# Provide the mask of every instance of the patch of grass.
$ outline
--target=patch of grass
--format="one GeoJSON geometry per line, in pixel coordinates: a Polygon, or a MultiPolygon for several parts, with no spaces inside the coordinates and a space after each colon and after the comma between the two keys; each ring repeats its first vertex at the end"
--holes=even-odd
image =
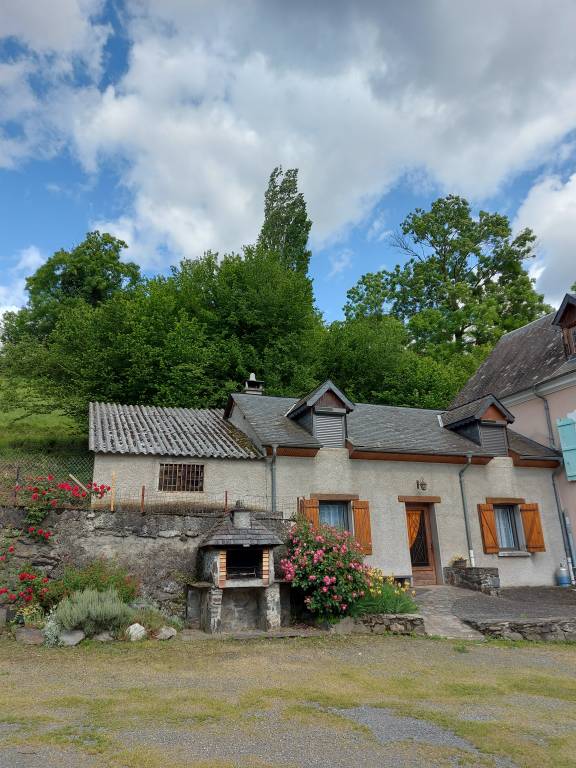
{"type": "Polygon", "coordinates": [[[466,643],[462,641],[461,642],[455,643],[453,647],[454,651],[458,653],[468,653],[469,649],[466,643]]]}
{"type": "Polygon", "coordinates": [[[20,457],[24,454],[62,453],[71,454],[81,454],[87,452],[87,436],[82,428],[70,418],[58,413],[51,413],[26,416],[24,410],[11,410],[9,411],[0,411],[0,454],[4,458],[20,457]]]}
{"type": "MultiPolygon", "coordinates": [[[[352,736],[359,749],[383,755],[370,732],[346,717],[346,709],[364,704],[436,723],[472,743],[481,753],[460,764],[493,767],[495,758],[508,758],[524,768],[568,768],[576,751],[576,709],[571,705],[576,698],[576,648],[547,645],[519,647],[466,643],[467,653],[455,653],[454,642],[392,637],[361,637],[250,641],[215,640],[194,642],[88,645],[72,649],[31,648],[0,640],[0,674],[7,671],[0,694],[0,709],[22,727],[13,737],[22,745],[40,737],[44,746],[74,750],[79,756],[93,750],[96,760],[114,768],[178,768],[203,764],[204,753],[194,753],[195,739],[234,739],[236,733],[259,740],[270,722],[270,740],[277,728],[288,728],[296,740],[309,738],[312,733],[324,734],[322,743],[349,745],[352,736]],[[164,732],[177,732],[176,746],[157,753],[137,741],[140,735],[151,740],[164,732]],[[31,668],[43,671],[30,678],[31,668]]],[[[457,752],[444,753],[426,745],[427,766],[445,765],[457,752]]],[[[234,758],[233,766],[266,766],[267,753],[257,753],[253,760],[234,758]]],[[[385,749],[400,756],[407,747],[399,742],[385,749]]],[[[216,759],[204,765],[228,766],[216,759]]]]}

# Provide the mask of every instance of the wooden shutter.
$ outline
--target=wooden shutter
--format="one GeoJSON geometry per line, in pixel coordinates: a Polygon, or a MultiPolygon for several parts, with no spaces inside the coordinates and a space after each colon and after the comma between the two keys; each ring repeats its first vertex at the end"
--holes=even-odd
{"type": "Polygon", "coordinates": [[[478,508],[481,532],[484,552],[491,554],[498,553],[500,549],[498,539],[495,516],[494,508],[492,504],[479,504],[478,508]]]}
{"type": "Polygon", "coordinates": [[[353,500],[352,505],[354,524],[354,538],[360,546],[364,554],[368,555],[372,554],[371,525],[370,518],[369,502],[361,500],[353,500]]]}
{"type": "Polygon", "coordinates": [[[301,499],[301,511],[304,517],[311,523],[313,528],[317,529],[320,523],[319,516],[319,501],[316,499],[301,499]]]}
{"type": "Polygon", "coordinates": [[[532,552],[541,552],[546,551],[538,503],[526,503],[520,505],[520,509],[527,551],[532,552]]]}

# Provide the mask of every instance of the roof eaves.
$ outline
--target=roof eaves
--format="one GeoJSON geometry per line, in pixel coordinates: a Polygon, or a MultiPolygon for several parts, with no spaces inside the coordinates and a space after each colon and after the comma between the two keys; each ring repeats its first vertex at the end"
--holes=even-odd
{"type": "Polygon", "coordinates": [[[559,325],[566,308],[570,304],[576,307],[576,294],[566,293],[558,310],[554,316],[552,324],[557,326],[559,325]]]}

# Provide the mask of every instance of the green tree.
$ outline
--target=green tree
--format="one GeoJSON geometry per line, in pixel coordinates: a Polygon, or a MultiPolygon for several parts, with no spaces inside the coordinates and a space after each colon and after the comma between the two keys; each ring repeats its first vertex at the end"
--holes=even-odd
{"type": "Polygon", "coordinates": [[[265,197],[264,221],[257,241],[258,249],[268,253],[274,253],[285,266],[303,274],[307,273],[311,254],[307,247],[312,222],[308,217],[306,204],[303,194],[298,191],[298,169],[287,169],[284,173],[281,167],[276,167],[271,174],[265,197]]]}
{"type": "Polygon", "coordinates": [[[321,349],[319,379],[332,378],[354,401],[410,407],[441,408],[446,406],[476,368],[477,363],[471,355],[461,355],[456,360],[440,361],[414,351],[410,347],[407,329],[401,321],[391,316],[365,316],[334,322],[329,326],[321,349]]]}
{"type": "Polygon", "coordinates": [[[525,229],[514,236],[508,218],[500,214],[482,211],[473,218],[469,203],[461,197],[451,195],[434,201],[428,211],[417,209],[406,217],[392,243],[409,258],[405,263],[394,268],[364,275],[349,292],[345,310],[347,318],[368,315],[378,316],[389,313],[406,324],[417,349],[442,355],[448,352],[459,352],[495,343],[502,334],[521,326],[549,311],[525,268],[526,261],[532,257],[535,237],[531,230],[525,229]]]}
{"type": "Polygon", "coordinates": [[[61,313],[68,310],[72,303],[83,302],[95,306],[110,299],[116,293],[134,288],[141,280],[139,267],[134,263],[120,261],[122,251],[128,245],[108,233],[89,232],[81,243],[69,251],[62,249],[56,252],[31,276],[26,281],[28,300],[26,307],[18,313],[7,313],[3,325],[3,342],[30,335],[44,338],[54,326],[61,313]]]}
{"type": "Polygon", "coordinates": [[[87,233],[85,240],[70,251],[62,249],[53,254],[33,275],[25,281],[31,307],[41,306],[49,302],[69,299],[80,299],[93,306],[110,298],[114,293],[137,284],[140,279],[140,268],[134,263],[120,261],[122,250],[127,248],[126,243],[109,234],[96,231],[87,233]]]}

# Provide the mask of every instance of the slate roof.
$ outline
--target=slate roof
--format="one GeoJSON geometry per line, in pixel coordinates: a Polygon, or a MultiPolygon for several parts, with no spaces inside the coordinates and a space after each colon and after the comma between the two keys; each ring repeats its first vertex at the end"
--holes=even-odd
{"type": "MultiPolygon", "coordinates": [[[[399,453],[458,455],[493,456],[480,446],[453,431],[443,427],[439,419],[444,413],[439,410],[420,409],[356,403],[354,409],[347,417],[348,439],[355,449],[399,453]]],[[[298,400],[293,398],[233,394],[232,398],[246,417],[263,445],[320,448],[320,443],[302,427],[284,415],[298,400]]]]}
{"type": "Polygon", "coordinates": [[[470,420],[477,419],[481,417],[491,405],[494,405],[503,412],[509,422],[515,421],[512,415],[493,395],[489,394],[488,395],[448,410],[442,414],[442,424],[447,427],[470,420]]]}
{"type": "Polygon", "coordinates": [[[523,458],[557,459],[562,453],[537,442],[508,428],[508,440],[509,448],[523,458]]]}
{"type": "Polygon", "coordinates": [[[89,403],[89,449],[96,452],[127,454],[151,454],[167,456],[178,456],[215,458],[260,459],[261,454],[244,433],[237,429],[223,418],[223,410],[207,409],[164,408],[152,406],[137,406],[101,403],[89,403]]]}
{"type": "Polygon", "coordinates": [[[283,544],[282,540],[275,534],[268,529],[259,521],[251,516],[249,528],[239,528],[234,526],[231,517],[225,517],[208,532],[205,538],[201,540],[200,547],[237,546],[277,546],[283,544]]]}
{"type": "MultiPolygon", "coordinates": [[[[492,352],[453,401],[452,408],[491,393],[500,399],[521,391],[531,388],[535,385],[556,377],[566,372],[566,359],[560,330],[553,323],[556,313],[551,313],[503,336],[499,341],[492,352]]],[[[576,364],[568,369],[576,368],[576,364]]]]}

